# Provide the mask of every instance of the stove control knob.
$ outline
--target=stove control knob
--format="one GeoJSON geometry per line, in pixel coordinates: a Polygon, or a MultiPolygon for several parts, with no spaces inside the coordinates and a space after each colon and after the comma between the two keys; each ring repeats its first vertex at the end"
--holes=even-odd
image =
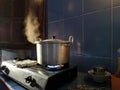
{"type": "Polygon", "coordinates": [[[1,69],[4,73],[8,75],[10,72],[11,71],[7,68],[8,67],[3,65],[1,68],[1,69]]]}
{"type": "Polygon", "coordinates": [[[1,68],[1,70],[5,70],[6,66],[3,65],[1,68]]]}
{"type": "Polygon", "coordinates": [[[25,78],[26,83],[30,83],[32,80],[32,76],[27,76],[29,77],[25,78]]]}
{"type": "Polygon", "coordinates": [[[36,80],[33,78],[31,77],[33,76],[27,76],[29,77],[25,78],[27,84],[28,82],[32,88],[33,87],[37,86],[36,80]]]}
{"type": "Polygon", "coordinates": [[[33,87],[37,86],[36,80],[33,78],[31,83],[30,84],[31,87],[33,87]]]}

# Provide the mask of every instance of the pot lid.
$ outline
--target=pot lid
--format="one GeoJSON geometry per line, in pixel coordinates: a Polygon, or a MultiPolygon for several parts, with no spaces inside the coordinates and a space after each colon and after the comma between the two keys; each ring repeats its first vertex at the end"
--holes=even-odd
{"type": "Polygon", "coordinates": [[[66,43],[70,43],[70,41],[66,41],[58,39],[48,39],[44,40],[34,42],[36,43],[62,43],[62,44],[66,43]]]}
{"type": "Polygon", "coordinates": [[[69,44],[73,42],[73,38],[68,40],[68,41],[63,40],[59,39],[56,39],[54,35],[52,39],[48,39],[35,41],[35,43],[50,43],[63,44],[69,44]]]}

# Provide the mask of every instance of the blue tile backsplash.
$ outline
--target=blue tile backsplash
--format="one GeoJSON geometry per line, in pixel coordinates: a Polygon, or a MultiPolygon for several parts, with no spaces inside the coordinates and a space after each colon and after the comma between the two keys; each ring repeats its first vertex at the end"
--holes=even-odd
{"type": "Polygon", "coordinates": [[[110,8],[111,4],[111,0],[83,0],[84,4],[84,8],[83,6],[84,10],[83,12],[86,13],[98,10],[101,11],[99,10],[110,8]]]}
{"type": "Polygon", "coordinates": [[[48,21],[53,21],[61,19],[64,17],[63,14],[63,7],[60,6],[63,6],[63,0],[48,0],[47,3],[47,17],[48,21]]]}
{"type": "Polygon", "coordinates": [[[84,53],[87,53],[93,56],[104,57],[111,57],[111,31],[110,27],[111,29],[110,16],[110,10],[103,10],[103,11],[90,14],[89,16],[89,14],[84,16],[84,39],[85,39],[84,43],[85,41],[84,46],[84,53]]]}
{"type": "Polygon", "coordinates": [[[82,0],[64,0],[64,2],[63,6],[60,7],[64,7],[63,10],[64,8],[63,12],[64,10],[63,14],[65,19],[68,18],[72,17],[79,16],[82,14],[82,0]]]}
{"type": "Polygon", "coordinates": [[[120,6],[120,0],[113,0],[113,6],[116,6],[114,7],[119,6],[120,6]]]}
{"type": "Polygon", "coordinates": [[[113,11],[113,50],[114,54],[113,52],[114,56],[113,54],[114,58],[117,56],[117,51],[120,47],[120,39],[119,41],[120,37],[120,7],[116,7],[118,8],[114,8],[113,11]]]}
{"type": "Polygon", "coordinates": [[[63,39],[64,34],[63,36],[64,32],[64,28],[63,30],[64,24],[64,22],[62,21],[59,22],[49,23],[47,27],[49,28],[48,34],[49,32],[48,37],[49,38],[53,38],[51,37],[56,36],[56,38],[62,38],[63,39]]]}
{"type": "Polygon", "coordinates": [[[73,45],[71,45],[71,50],[70,59],[71,63],[78,65],[79,71],[87,72],[87,70],[91,68],[95,65],[100,65],[98,64],[105,66],[110,72],[115,73],[117,69],[117,49],[120,48],[120,22],[120,0],[47,0],[47,16],[48,20],[47,25],[48,26],[47,31],[47,36],[50,37],[53,35],[55,35],[60,38],[63,39],[67,40],[69,35],[73,35],[75,40],[74,41],[73,45]]]}
{"type": "MultiPolygon", "coordinates": [[[[68,40],[68,38],[70,35],[74,36],[74,42],[71,46],[71,51],[74,53],[79,53],[79,50],[78,52],[74,52],[78,50],[76,49],[79,48],[78,43],[82,42],[82,36],[83,38],[82,33],[82,17],[76,17],[78,18],[66,19],[64,22],[64,36],[65,40],[68,40]]],[[[82,47],[82,46],[81,45],[81,47],[82,47]]]]}

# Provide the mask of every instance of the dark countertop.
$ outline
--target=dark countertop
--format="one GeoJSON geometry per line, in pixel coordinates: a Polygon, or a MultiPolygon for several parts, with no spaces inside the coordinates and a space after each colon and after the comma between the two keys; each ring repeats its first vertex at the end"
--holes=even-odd
{"type": "Polygon", "coordinates": [[[111,87],[111,78],[109,78],[106,82],[102,83],[97,83],[92,80],[87,73],[85,73],[79,72],[77,77],[75,78],[76,79],[71,82],[60,88],[60,90],[112,90],[111,87]]]}
{"type": "MultiPolygon", "coordinates": [[[[107,82],[101,83],[95,83],[90,77],[89,79],[89,75],[86,73],[78,72],[78,76],[72,81],[59,88],[58,90],[111,90],[111,81],[110,78],[107,82]]],[[[4,75],[0,72],[0,77],[5,81],[15,90],[26,90],[26,89],[17,83],[12,80],[6,76],[4,75]]]]}

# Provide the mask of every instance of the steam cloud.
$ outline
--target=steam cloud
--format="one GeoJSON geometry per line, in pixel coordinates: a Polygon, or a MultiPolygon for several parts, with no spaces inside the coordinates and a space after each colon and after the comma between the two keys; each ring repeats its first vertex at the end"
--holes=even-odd
{"type": "Polygon", "coordinates": [[[25,34],[27,38],[28,41],[34,44],[35,40],[39,37],[40,37],[39,27],[40,25],[38,21],[38,19],[32,11],[33,10],[30,10],[27,17],[26,16],[25,23],[25,27],[26,25],[25,30],[25,34]]]}
{"type": "Polygon", "coordinates": [[[35,44],[35,40],[39,39],[40,35],[40,33],[39,29],[40,25],[38,19],[38,17],[36,15],[36,10],[39,6],[40,8],[41,3],[42,5],[43,0],[30,0],[30,6],[28,14],[24,21],[25,27],[25,33],[24,33],[27,38],[27,39],[30,43],[35,44]]]}

